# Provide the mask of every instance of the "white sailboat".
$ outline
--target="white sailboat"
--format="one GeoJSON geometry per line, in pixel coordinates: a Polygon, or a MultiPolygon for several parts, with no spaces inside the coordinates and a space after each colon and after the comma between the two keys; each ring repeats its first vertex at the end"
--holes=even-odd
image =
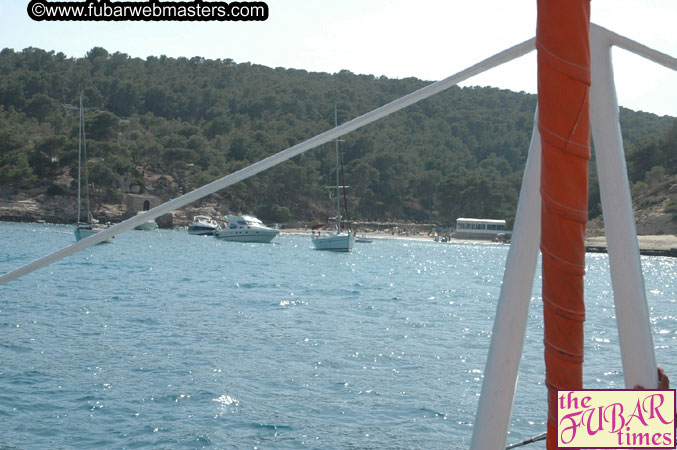
{"type": "MultiPolygon", "coordinates": [[[[348,223],[344,221],[341,213],[340,194],[341,187],[345,191],[346,187],[344,183],[339,184],[339,169],[342,176],[343,174],[340,156],[339,143],[338,137],[336,140],[336,156],[337,160],[336,169],[336,183],[337,209],[337,216],[329,220],[330,224],[335,227],[335,230],[323,233],[319,232],[317,234],[313,233],[312,240],[316,250],[325,250],[341,252],[350,252],[354,246],[355,240],[355,234],[349,226],[346,232],[345,227],[348,223]]],[[[337,109],[335,104],[335,126],[338,126],[337,109]]],[[[344,206],[346,210],[347,217],[347,207],[344,199],[344,206]]]]}
{"type": "Polygon", "coordinates": [[[341,221],[339,216],[338,220],[335,218],[330,219],[330,223],[336,226],[336,230],[317,234],[312,236],[312,241],[316,250],[325,250],[341,252],[350,252],[354,246],[355,240],[355,235],[351,230],[347,231],[342,231],[340,227],[343,222],[341,221]]]}
{"type": "Polygon", "coordinates": [[[74,232],[77,242],[103,230],[93,219],[91,215],[90,208],[88,182],[88,176],[86,156],[86,145],[83,110],[82,92],[80,92],[79,115],[79,142],[78,177],[77,224],[74,232]],[[84,153],[84,167],[85,177],[84,177],[86,205],[86,222],[81,222],[81,179],[83,160],[84,153]]]}

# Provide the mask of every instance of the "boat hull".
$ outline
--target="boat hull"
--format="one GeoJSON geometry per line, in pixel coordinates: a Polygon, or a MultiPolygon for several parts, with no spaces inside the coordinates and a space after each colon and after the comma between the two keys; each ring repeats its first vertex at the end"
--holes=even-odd
{"type": "Polygon", "coordinates": [[[318,237],[314,237],[312,240],[316,250],[322,250],[340,252],[350,252],[354,246],[355,240],[355,236],[352,234],[339,234],[337,235],[323,235],[318,237]]]}
{"type": "MultiPolygon", "coordinates": [[[[103,229],[99,228],[95,228],[84,226],[76,226],[74,233],[75,234],[76,242],[94,235],[103,230],[103,229]]],[[[106,240],[102,242],[111,242],[108,240],[106,240]]]]}
{"type": "Polygon", "coordinates": [[[269,243],[279,234],[279,230],[269,229],[271,230],[264,230],[260,229],[256,230],[230,230],[226,229],[220,231],[215,234],[215,237],[221,240],[234,242],[255,243],[269,243]]]}
{"type": "Polygon", "coordinates": [[[154,221],[156,220],[150,220],[146,222],[139,225],[134,228],[135,230],[144,231],[150,231],[157,230],[158,228],[158,224],[154,221]]]}
{"type": "Polygon", "coordinates": [[[198,227],[189,226],[188,231],[189,235],[216,235],[214,234],[218,231],[216,228],[198,227]]]}

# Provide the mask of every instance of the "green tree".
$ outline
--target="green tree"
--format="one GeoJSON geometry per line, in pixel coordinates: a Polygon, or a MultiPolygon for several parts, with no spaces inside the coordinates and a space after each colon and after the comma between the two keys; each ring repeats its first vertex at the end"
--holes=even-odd
{"type": "Polygon", "coordinates": [[[25,154],[17,153],[10,153],[12,154],[4,155],[0,160],[0,184],[15,184],[21,187],[31,187],[31,185],[37,181],[37,177],[34,173],[25,154]]]}
{"type": "Polygon", "coordinates": [[[114,139],[117,134],[120,119],[110,112],[100,112],[91,117],[87,117],[86,128],[86,136],[90,139],[104,141],[114,139]]]}
{"type": "Polygon", "coordinates": [[[286,223],[291,221],[293,216],[290,209],[287,207],[275,205],[266,204],[258,207],[255,211],[256,216],[266,223],[286,223]]]}
{"type": "Polygon", "coordinates": [[[45,121],[49,115],[53,113],[55,109],[55,105],[53,100],[45,94],[39,93],[34,96],[26,102],[25,110],[29,116],[34,117],[40,121],[45,121]]]}
{"type": "Polygon", "coordinates": [[[666,173],[666,169],[661,166],[655,166],[645,174],[645,180],[649,187],[654,187],[664,181],[666,173]]]}

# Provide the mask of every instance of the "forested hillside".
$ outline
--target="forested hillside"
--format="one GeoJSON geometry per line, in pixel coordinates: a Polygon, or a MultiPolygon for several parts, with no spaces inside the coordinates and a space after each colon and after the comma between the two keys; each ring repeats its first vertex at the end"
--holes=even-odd
{"type": "MultiPolygon", "coordinates": [[[[390,79],[342,72],[331,74],[261,66],[224,60],[150,57],[145,60],[95,47],[82,58],[73,59],[59,53],[30,48],[19,52],[5,48],[0,54],[0,188],[3,198],[18,194],[76,197],[78,147],[78,100],[81,87],[84,97],[88,160],[95,204],[121,203],[129,192],[148,192],[167,200],[332,128],[336,102],[340,124],[428,84],[418,79],[390,79]]],[[[345,180],[353,218],[368,220],[392,219],[449,222],[460,216],[513,219],[533,123],[536,96],[491,88],[454,88],[343,137],[345,180]]],[[[335,153],[329,143],[208,198],[222,211],[255,212],[268,221],[324,219],[334,205],[325,186],[335,185],[335,153]]],[[[621,109],[621,122],[632,181],[647,183],[646,173],[654,170],[664,180],[675,176],[677,127],[671,118],[621,109]]],[[[598,191],[591,182],[591,217],[600,214],[598,191]]]]}

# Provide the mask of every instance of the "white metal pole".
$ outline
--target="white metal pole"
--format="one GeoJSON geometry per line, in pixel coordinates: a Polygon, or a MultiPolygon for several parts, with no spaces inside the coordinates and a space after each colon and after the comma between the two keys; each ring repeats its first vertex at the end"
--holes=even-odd
{"type": "Polygon", "coordinates": [[[591,60],[592,82],[590,91],[591,126],[594,143],[612,283],[626,389],[638,385],[651,389],[657,387],[657,370],[638,244],[619,121],[619,111],[614,83],[611,56],[611,45],[605,30],[592,26],[591,31],[591,60]]]}
{"type": "Polygon", "coordinates": [[[677,58],[650,48],[644,45],[613,32],[598,25],[591,24],[591,29],[599,36],[608,40],[610,45],[619,47],[645,58],[672,70],[677,70],[677,58]]]}
{"type": "Polygon", "coordinates": [[[505,449],[505,447],[519,370],[534,279],[538,257],[541,227],[540,212],[541,205],[540,190],[541,141],[538,125],[538,112],[536,111],[531,143],[524,173],[511,243],[507,258],[502,287],[500,292],[491,340],[472,438],[471,450],[505,449]]]}

